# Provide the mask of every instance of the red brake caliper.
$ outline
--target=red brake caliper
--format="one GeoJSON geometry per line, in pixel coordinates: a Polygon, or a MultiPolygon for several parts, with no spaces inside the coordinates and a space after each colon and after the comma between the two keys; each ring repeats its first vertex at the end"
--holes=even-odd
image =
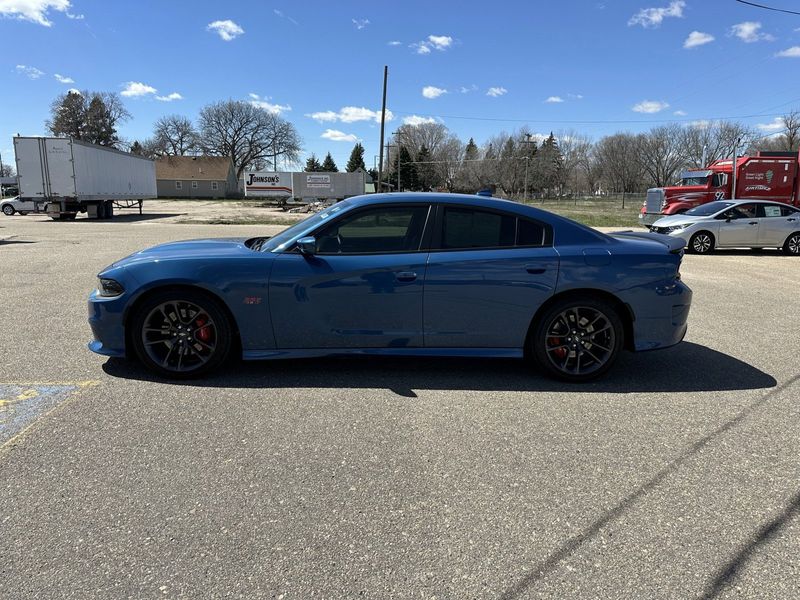
{"type": "Polygon", "coordinates": [[[196,338],[203,342],[208,342],[211,338],[211,327],[202,327],[208,322],[201,317],[195,321],[195,324],[198,328],[196,332],[196,338]]]}
{"type": "MultiPolygon", "coordinates": [[[[554,355],[560,359],[564,358],[567,354],[567,348],[557,348],[552,351],[554,355]]],[[[555,337],[548,338],[548,343],[552,346],[558,346],[563,344],[563,338],[555,337]]]]}

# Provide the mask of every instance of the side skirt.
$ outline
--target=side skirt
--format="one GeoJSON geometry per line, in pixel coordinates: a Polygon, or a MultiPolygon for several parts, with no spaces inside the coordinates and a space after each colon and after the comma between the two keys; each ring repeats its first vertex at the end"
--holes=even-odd
{"type": "Polygon", "coordinates": [[[468,357],[491,358],[523,358],[523,352],[522,348],[320,348],[316,349],[287,349],[253,350],[243,351],[243,360],[289,359],[323,357],[344,356],[436,357],[468,357]]]}

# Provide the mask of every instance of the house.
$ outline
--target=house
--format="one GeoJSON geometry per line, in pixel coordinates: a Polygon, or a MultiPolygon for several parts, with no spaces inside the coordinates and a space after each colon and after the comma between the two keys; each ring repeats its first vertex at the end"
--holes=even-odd
{"type": "Polygon", "coordinates": [[[155,160],[156,168],[157,194],[159,198],[217,198],[234,197],[239,195],[239,187],[233,163],[230,157],[196,156],[167,156],[155,160]]]}

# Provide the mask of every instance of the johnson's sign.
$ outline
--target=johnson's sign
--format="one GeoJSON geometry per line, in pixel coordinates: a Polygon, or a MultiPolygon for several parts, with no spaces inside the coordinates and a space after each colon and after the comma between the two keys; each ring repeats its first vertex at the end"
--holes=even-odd
{"type": "Polygon", "coordinates": [[[245,196],[258,197],[281,197],[292,196],[293,189],[292,184],[292,173],[284,172],[246,172],[244,181],[245,183],[245,196]]]}

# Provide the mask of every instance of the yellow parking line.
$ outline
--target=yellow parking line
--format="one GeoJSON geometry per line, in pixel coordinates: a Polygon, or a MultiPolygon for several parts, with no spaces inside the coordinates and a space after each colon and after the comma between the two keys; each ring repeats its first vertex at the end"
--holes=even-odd
{"type": "MultiPolygon", "coordinates": [[[[99,385],[101,381],[95,380],[83,380],[85,381],[65,382],[39,382],[35,383],[27,382],[6,383],[0,382],[0,385],[5,385],[28,388],[30,386],[54,386],[75,387],[79,388],[69,393],[64,400],[45,413],[39,415],[28,425],[0,445],[0,457],[14,445],[22,440],[33,427],[45,417],[55,412],[61,407],[66,405],[82,391],[87,388],[99,385]]],[[[39,394],[34,391],[29,389],[13,401],[17,401],[28,392],[32,391],[36,393],[31,398],[39,394]]],[[[10,403],[10,400],[3,400],[4,403],[10,403]]]]}

